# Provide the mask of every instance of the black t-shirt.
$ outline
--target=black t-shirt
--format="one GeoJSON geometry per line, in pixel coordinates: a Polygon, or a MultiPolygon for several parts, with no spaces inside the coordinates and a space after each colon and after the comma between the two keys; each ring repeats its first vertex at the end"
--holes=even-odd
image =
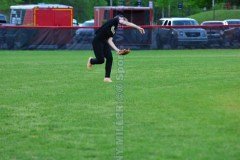
{"type": "Polygon", "coordinates": [[[105,40],[109,39],[109,38],[114,36],[118,27],[119,22],[119,18],[117,17],[112,19],[111,19],[108,21],[95,32],[96,36],[101,39],[105,40]]]}

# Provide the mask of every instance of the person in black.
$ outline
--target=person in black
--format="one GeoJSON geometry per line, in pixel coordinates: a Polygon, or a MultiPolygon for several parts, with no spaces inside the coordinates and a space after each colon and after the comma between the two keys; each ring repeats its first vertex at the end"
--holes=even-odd
{"type": "Polygon", "coordinates": [[[141,34],[145,33],[144,29],[130,22],[128,22],[126,18],[121,15],[119,15],[109,20],[95,32],[95,36],[92,43],[93,48],[96,59],[91,57],[88,59],[87,66],[88,69],[91,69],[93,65],[98,64],[102,64],[104,63],[104,59],[106,59],[105,71],[105,75],[104,82],[112,82],[111,78],[110,77],[113,59],[111,51],[111,47],[119,54],[120,51],[113,42],[113,37],[115,34],[119,24],[120,24],[132,27],[138,29],[141,34]]]}

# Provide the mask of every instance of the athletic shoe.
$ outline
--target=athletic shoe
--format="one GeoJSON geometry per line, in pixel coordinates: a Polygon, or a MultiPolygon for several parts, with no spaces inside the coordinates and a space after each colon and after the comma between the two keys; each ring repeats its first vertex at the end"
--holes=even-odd
{"type": "Polygon", "coordinates": [[[111,78],[104,78],[104,82],[112,83],[110,82],[112,82],[111,78]]]}
{"type": "Polygon", "coordinates": [[[91,61],[90,63],[92,57],[89,57],[88,61],[87,62],[87,69],[91,69],[92,67],[91,61]]]}

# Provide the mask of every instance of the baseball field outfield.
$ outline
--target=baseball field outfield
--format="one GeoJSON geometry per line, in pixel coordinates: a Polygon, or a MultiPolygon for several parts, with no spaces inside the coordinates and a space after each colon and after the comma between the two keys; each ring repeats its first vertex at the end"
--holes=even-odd
{"type": "Polygon", "coordinates": [[[113,83],[103,83],[104,65],[95,66],[90,71],[86,69],[86,61],[93,53],[89,51],[0,51],[0,160],[7,160],[97,160],[110,160],[123,158],[129,160],[235,160],[240,158],[240,50],[167,50],[133,51],[123,59],[115,55],[112,76],[113,83]],[[121,126],[123,130],[119,130],[121,126]]]}

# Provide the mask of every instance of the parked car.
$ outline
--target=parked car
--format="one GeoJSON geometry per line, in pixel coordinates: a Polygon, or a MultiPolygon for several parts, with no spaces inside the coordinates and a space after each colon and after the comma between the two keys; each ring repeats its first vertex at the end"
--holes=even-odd
{"type": "Polygon", "coordinates": [[[227,19],[223,21],[226,29],[224,32],[224,38],[226,42],[228,42],[230,46],[234,45],[234,42],[239,43],[240,43],[240,19],[227,19]],[[232,26],[233,25],[235,26],[232,26]],[[230,27],[227,27],[228,26],[230,27]]]}
{"type": "Polygon", "coordinates": [[[74,42],[77,43],[88,43],[92,41],[93,40],[95,31],[94,26],[94,20],[92,19],[87,21],[86,21],[80,25],[80,27],[76,30],[74,38],[74,42]]]}
{"type": "Polygon", "coordinates": [[[83,27],[90,27],[94,26],[94,19],[90,19],[92,20],[88,20],[81,24],[80,26],[83,27]]]}
{"type": "Polygon", "coordinates": [[[0,15],[0,25],[3,24],[7,23],[7,19],[5,15],[1,14],[0,15]]]}
{"type": "Polygon", "coordinates": [[[206,45],[208,40],[207,37],[207,33],[205,29],[199,28],[192,28],[188,26],[197,26],[198,24],[199,23],[195,20],[190,18],[163,18],[159,19],[159,24],[163,27],[161,28],[160,28],[158,33],[156,37],[157,45],[158,48],[163,48],[165,44],[169,44],[172,49],[176,48],[179,46],[202,46],[206,45]]]}
{"type": "Polygon", "coordinates": [[[216,45],[223,46],[224,44],[224,22],[222,21],[205,21],[201,23],[201,24],[207,32],[208,42],[208,46],[214,45],[218,44],[216,45]]]}
{"type": "Polygon", "coordinates": [[[224,25],[240,25],[240,19],[227,19],[223,21],[224,25]]]}

